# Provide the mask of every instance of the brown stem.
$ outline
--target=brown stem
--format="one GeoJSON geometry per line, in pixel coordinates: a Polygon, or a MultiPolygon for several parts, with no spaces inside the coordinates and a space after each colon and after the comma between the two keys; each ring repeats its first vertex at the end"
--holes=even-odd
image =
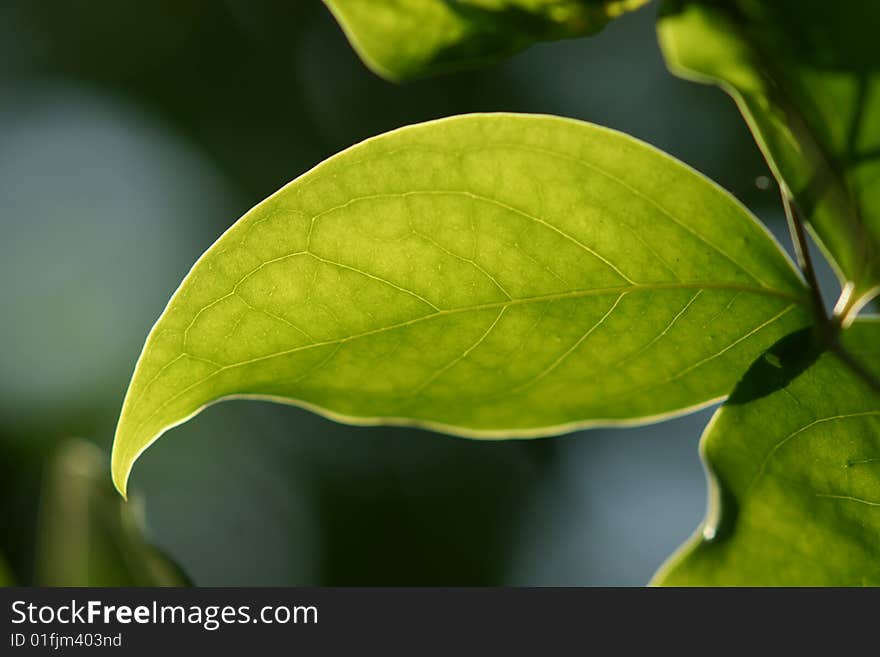
{"type": "Polygon", "coordinates": [[[813,299],[814,310],[817,316],[819,326],[827,326],[828,320],[823,299],[813,264],[805,231],[801,220],[797,212],[793,201],[783,189],[782,199],[787,221],[794,246],[799,266],[811,291],[813,299]]]}

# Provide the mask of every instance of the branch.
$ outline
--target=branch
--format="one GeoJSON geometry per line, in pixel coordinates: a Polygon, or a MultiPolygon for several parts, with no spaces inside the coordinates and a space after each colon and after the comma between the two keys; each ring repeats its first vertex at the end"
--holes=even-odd
{"type": "Polygon", "coordinates": [[[787,221],[800,268],[812,293],[814,309],[820,326],[826,326],[828,321],[824,302],[810,254],[807,238],[802,221],[796,210],[793,201],[783,188],[782,193],[782,199],[787,221]]]}

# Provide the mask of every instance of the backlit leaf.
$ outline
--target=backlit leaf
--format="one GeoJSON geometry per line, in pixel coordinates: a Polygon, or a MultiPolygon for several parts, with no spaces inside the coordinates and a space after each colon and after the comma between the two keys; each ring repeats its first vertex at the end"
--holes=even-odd
{"type": "Polygon", "coordinates": [[[251,210],[206,252],[180,286],[148,338],[124,402],[113,451],[113,478],[123,493],[134,459],[162,433],[218,399],[251,395],[295,403],[348,422],[417,424],[460,435],[494,437],[547,435],[589,425],[645,420],[699,406],[727,394],[755,358],[780,337],[810,322],[806,288],[777,244],[743,207],[720,188],[672,158],[626,135],[581,122],[551,117],[500,114],[463,116],[404,128],[364,142],[324,162],[251,210]]]}
{"type": "Polygon", "coordinates": [[[875,33],[880,22],[880,3],[861,0],[775,0],[769,3],[744,0],[666,0],[658,28],[661,45],[670,68],[682,76],[718,83],[736,99],[774,173],[784,184],[837,267],[842,281],[849,284],[840,309],[853,313],[880,290],[880,50],[875,33]]]}
{"type": "Polygon", "coordinates": [[[598,32],[609,21],[625,12],[642,6],[649,0],[325,0],[360,57],[374,72],[392,80],[401,80],[491,62],[521,50],[536,42],[581,36],[598,32]]]}
{"type": "MultiPolygon", "coordinates": [[[[808,332],[788,336],[757,361],[710,424],[701,442],[703,457],[710,474],[710,508],[701,531],[662,569],[655,582],[662,585],[818,585],[843,586],[880,585],[880,394],[842,362],[837,355],[827,352],[819,354],[811,346],[808,332]]],[[[880,374],[880,318],[858,319],[842,338],[850,354],[880,374]]]]}

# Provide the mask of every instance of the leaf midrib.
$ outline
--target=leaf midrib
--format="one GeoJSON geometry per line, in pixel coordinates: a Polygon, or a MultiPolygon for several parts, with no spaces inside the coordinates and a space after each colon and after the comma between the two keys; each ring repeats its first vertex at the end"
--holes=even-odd
{"type": "Polygon", "coordinates": [[[782,299],[809,308],[809,303],[800,297],[778,290],[732,283],[673,282],[667,283],[639,284],[600,288],[594,288],[527,297],[521,297],[486,303],[439,310],[402,322],[380,327],[364,332],[300,346],[248,360],[221,366],[224,370],[308,349],[345,342],[404,327],[438,317],[528,304],[615,294],[623,295],[634,292],[670,290],[718,290],[750,293],[782,299]]]}
{"type": "MultiPolygon", "coordinates": [[[[742,292],[782,299],[806,307],[810,304],[802,298],[779,290],[732,283],[672,282],[666,283],[642,284],[580,290],[521,298],[441,310],[405,321],[364,332],[299,346],[247,360],[221,366],[213,372],[186,387],[154,409],[152,413],[138,423],[133,433],[138,433],[153,417],[178,398],[214,377],[228,370],[320,347],[338,345],[358,339],[409,326],[438,317],[521,305],[617,294],[622,296],[631,293],[670,290],[718,290],[742,292]]],[[[167,367],[181,358],[188,357],[200,358],[186,352],[182,352],[161,368],[153,378],[144,385],[141,394],[145,393],[167,367]]]]}

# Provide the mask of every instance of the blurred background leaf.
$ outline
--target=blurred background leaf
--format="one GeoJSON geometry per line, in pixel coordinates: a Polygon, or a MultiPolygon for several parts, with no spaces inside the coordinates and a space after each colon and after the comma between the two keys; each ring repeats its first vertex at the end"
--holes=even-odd
{"type": "Polygon", "coordinates": [[[177,566],[148,544],[142,536],[141,504],[137,498],[126,504],[107,483],[108,458],[94,444],[74,439],[61,444],[49,464],[44,480],[38,522],[34,584],[42,586],[179,586],[189,583],[177,566]]]}
{"type": "Polygon", "coordinates": [[[8,565],[5,559],[0,554],[0,586],[15,586],[11,570],[8,565]]]}
{"type": "Polygon", "coordinates": [[[598,32],[610,21],[624,13],[641,7],[647,0],[324,0],[365,64],[378,74],[390,80],[402,80],[488,64],[521,50],[537,42],[582,36],[598,32]]]}

